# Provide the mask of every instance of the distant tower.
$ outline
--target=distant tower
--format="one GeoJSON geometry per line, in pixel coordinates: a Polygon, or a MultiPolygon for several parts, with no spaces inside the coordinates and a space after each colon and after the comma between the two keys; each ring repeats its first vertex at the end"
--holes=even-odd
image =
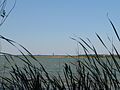
{"type": "Polygon", "coordinates": [[[54,52],[52,55],[54,56],[54,52]]]}

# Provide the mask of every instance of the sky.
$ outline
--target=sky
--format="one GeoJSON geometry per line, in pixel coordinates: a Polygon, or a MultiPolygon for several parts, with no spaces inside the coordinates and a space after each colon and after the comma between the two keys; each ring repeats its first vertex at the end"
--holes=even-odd
{"type": "MultiPolygon", "coordinates": [[[[82,49],[77,42],[76,42],[69,37],[71,37],[75,38],[75,35],[84,39],[89,38],[95,46],[97,49],[99,53],[107,53],[107,52],[96,37],[95,33],[98,33],[104,40],[110,49],[111,49],[111,45],[107,39],[107,36],[111,36],[109,37],[112,38],[114,42],[117,46],[119,49],[119,44],[117,40],[113,30],[109,22],[107,16],[107,12],[109,15],[110,19],[111,19],[118,30],[118,34],[119,33],[120,25],[120,1],[118,0],[67,0],[17,0],[16,6],[15,7],[5,22],[0,28],[1,29],[0,31],[1,35],[2,35],[15,41],[19,43],[29,50],[32,54],[43,55],[52,55],[53,53],[56,55],[65,55],[69,54],[70,55],[77,54],[78,49],[79,47],[79,51],[82,55],[82,49]]],[[[1,40],[1,45],[2,51],[14,54],[18,54],[20,53],[6,42],[2,41],[1,40]]]]}

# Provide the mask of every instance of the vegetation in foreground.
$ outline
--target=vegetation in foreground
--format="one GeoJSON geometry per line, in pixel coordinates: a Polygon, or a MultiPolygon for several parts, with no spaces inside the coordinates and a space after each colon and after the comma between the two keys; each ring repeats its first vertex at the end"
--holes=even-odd
{"type": "MultiPolygon", "coordinates": [[[[11,90],[119,90],[120,88],[120,66],[119,64],[120,56],[115,46],[109,38],[108,38],[111,43],[113,48],[115,52],[115,55],[110,51],[102,39],[97,33],[96,35],[97,37],[104,47],[109,53],[109,58],[108,56],[104,56],[104,59],[98,55],[97,51],[94,46],[88,38],[89,43],[81,38],[71,38],[74,40],[78,42],[82,47],[84,51],[87,58],[84,60],[80,60],[79,58],[75,58],[71,56],[71,58],[77,59],[77,63],[75,64],[68,64],[66,63],[63,70],[64,76],[61,76],[61,74],[59,72],[56,76],[49,73],[49,71],[48,73],[44,67],[28,50],[18,43],[12,40],[6,38],[2,36],[0,36],[0,38],[6,41],[16,48],[21,53],[23,57],[22,57],[1,52],[2,56],[3,54],[5,58],[9,64],[10,71],[8,72],[9,76],[9,77],[4,75],[3,77],[1,74],[0,78],[1,78],[0,84],[1,82],[1,88],[4,90],[8,89],[11,90]],[[22,63],[23,61],[23,67],[20,67],[19,64],[15,63],[15,58],[18,58],[22,63]],[[28,54],[27,56],[17,47],[19,46],[27,52],[28,54]],[[94,53],[95,57],[93,57],[89,56],[89,50],[92,50],[94,53]],[[38,64],[37,66],[31,63],[31,59],[38,64]],[[76,71],[72,71],[72,69],[70,69],[74,66],[76,71]],[[28,57],[29,55],[29,59],[28,57]]],[[[120,41],[120,39],[116,30],[113,24],[109,18],[108,18],[110,22],[119,41],[120,41]]],[[[6,70],[4,67],[4,71],[6,70]]]]}
{"type": "MultiPolygon", "coordinates": [[[[77,38],[71,38],[74,40],[79,43],[79,44],[83,49],[87,59],[83,60],[78,59],[80,58],[75,58],[71,56],[71,58],[77,59],[77,63],[75,64],[68,64],[66,63],[63,70],[64,76],[63,76],[59,73],[55,76],[46,71],[44,67],[28,50],[18,43],[5,37],[1,35],[0,34],[0,39],[2,39],[6,41],[13,46],[20,52],[23,57],[18,56],[9,54],[8,53],[0,52],[0,56],[2,54],[6,60],[9,65],[7,66],[9,67],[3,66],[3,70],[1,75],[0,76],[0,89],[5,90],[119,90],[120,88],[120,63],[119,65],[120,56],[115,45],[114,45],[112,41],[108,36],[108,38],[111,43],[112,47],[115,52],[114,54],[108,48],[102,39],[97,33],[96,35],[97,37],[101,43],[108,52],[110,57],[104,56],[104,59],[98,55],[97,51],[95,47],[91,42],[89,39],[85,40],[79,37],[77,38]],[[20,60],[24,66],[20,67],[20,64],[15,62],[16,58],[20,60]],[[95,56],[96,57],[90,57],[89,54],[89,50],[93,52],[95,56]],[[25,50],[28,53],[29,57],[24,54],[21,49],[25,50]],[[36,62],[37,65],[32,64],[31,59],[35,62],[36,62]],[[71,69],[74,65],[76,72],[71,69]],[[7,75],[4,74],[7,72],[7,75]]],[[[6,12],[5,8],[7,0],[1,0],[0,3],[0,26],[4,23],[6,19],[14,7],[16,2],[16,0],[15,1],[11,9],[6,12]]],[[[119,43],[120,39],[116,29],[110,19],[108,18],[116,35],[119,43]]]]}

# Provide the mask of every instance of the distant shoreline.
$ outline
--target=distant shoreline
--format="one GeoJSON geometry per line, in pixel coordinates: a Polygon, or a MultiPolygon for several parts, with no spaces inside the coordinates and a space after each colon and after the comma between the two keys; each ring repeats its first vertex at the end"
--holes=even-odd
{"type": "MultiPolygon", "coordinates": [[[[32,55],[38,58],[40,57],[41,58],[87,58],[87,56],[85,55],[32,55]]],[[[111,56],[109,55],[99,55],[97,56],[99,57],[106,57],[104,56],[109,57],[111,56]]],[[[96,55],[87,55],[92,58],[93,58],[97,57],[96,55]]],[[[117,57],[119,56],[115,55],[113,56],[117,57]]]]}
{"type": "MultiPolygon", "coordinates": [[[[93,54],[94,55],[87,55],[89,56],[85,55],[33,55],[34,57],[39,58],[86,58],[91,57],[89,58],[101,57],[102,58],[107,57],[111,57],[111,55],[107,55],[101,54],[97,55],[97,56],[93,54]]],[[[24,55],[12,55],[15,56],[22,56],[24,55]]],[[[119,57],[116,55],[114,55],[114,57],[119,57]]],[[[24,56],[29,56],[30,55],[26,55],[24,56]]]]}

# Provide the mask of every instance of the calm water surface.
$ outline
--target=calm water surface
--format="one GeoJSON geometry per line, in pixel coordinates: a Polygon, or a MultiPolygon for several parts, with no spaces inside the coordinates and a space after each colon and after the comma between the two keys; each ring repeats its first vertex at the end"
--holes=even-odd
{"type": "MultiPolygon", "coordinates": [[[[76,63],[77,60],[72,58],[46,58],[36,57],[37,60],[45,67],[46,71],[47,71],[52,74],[63,73],[64,64],[66,63],[72,65],[71,63],[76,63]]],[[[0,74],[4,74],[2,73],[4,72],[8,73],[8,70],[10,70],[10,65],[4,56],[0,56],[0,74]]],[[[19,67],[23,67],[24,65],[22,64],[25,64],[21,61],[22,60],[16,57],[12,57],[12,58],[8,56],[7,57],[8,59],[11,63],[11,65],[17,64],[19,67]]],[[[35,62],[33,58],[32,60],[32,58],[28,56],[27,58],[32,62],[32,64],[38,67],[40,66],[36,61],[35,62]]],[[[22,57],[21,55],[20,57],[24,59],[23,55],[22,57]]]]}
{"type": "MultiPolygon", "coordinates": [[[[74,65],[73,64],[76,64],[77,60],[78,62],[78,59],[70,58],[46,58],[36,57],[37,60],[45,67],[46,71],[47,71],[52,74],[55,75],[57,75],[57,73],[61,73],[59,74],[63,75],[64,64],[66,63],[71,65],[72,67],[72,71],[74,72],[76,70],[74,65]],[[72,64],[70,63],[74,63],[72,64]]],[[[4,56],[0,56],[0,73],[1,75],[5,73],[7,74],[9,71],[7,70],[10,70],[10,65],[4,56]]],[[[11,62],[11,65],[17,64],[19,67],[23,67],[24,65],[25,64],[21,61],[22,60],[18,58],[13,56],[12,58],[8,56],[7,55],[7,59],[11,62]]],[[[32,63],[34,65],[38,67],[39,67],[41,66],[37,63],[39,62],[37,62],[33,59],[31,57],[27,56],[27,57],[32,63]]],[[[79,60],[81,60],[84,62],[86,60],[84,59],[80,59],[79,57],[79,60]]],[[[20,58],[25,59],[23,56],[20,56],[20,58]]],[[[114,61],[110,60],[111,63],[114,63],[112,62],[114,61]]],[[[118,63],[120,63],[120,60],[118,60],[118,63]]],[[[104,58],[103,58],[104,60],[106,59],[104,58]]],[[[99,68],[99,65],[98,66],[99,68]]]]}

